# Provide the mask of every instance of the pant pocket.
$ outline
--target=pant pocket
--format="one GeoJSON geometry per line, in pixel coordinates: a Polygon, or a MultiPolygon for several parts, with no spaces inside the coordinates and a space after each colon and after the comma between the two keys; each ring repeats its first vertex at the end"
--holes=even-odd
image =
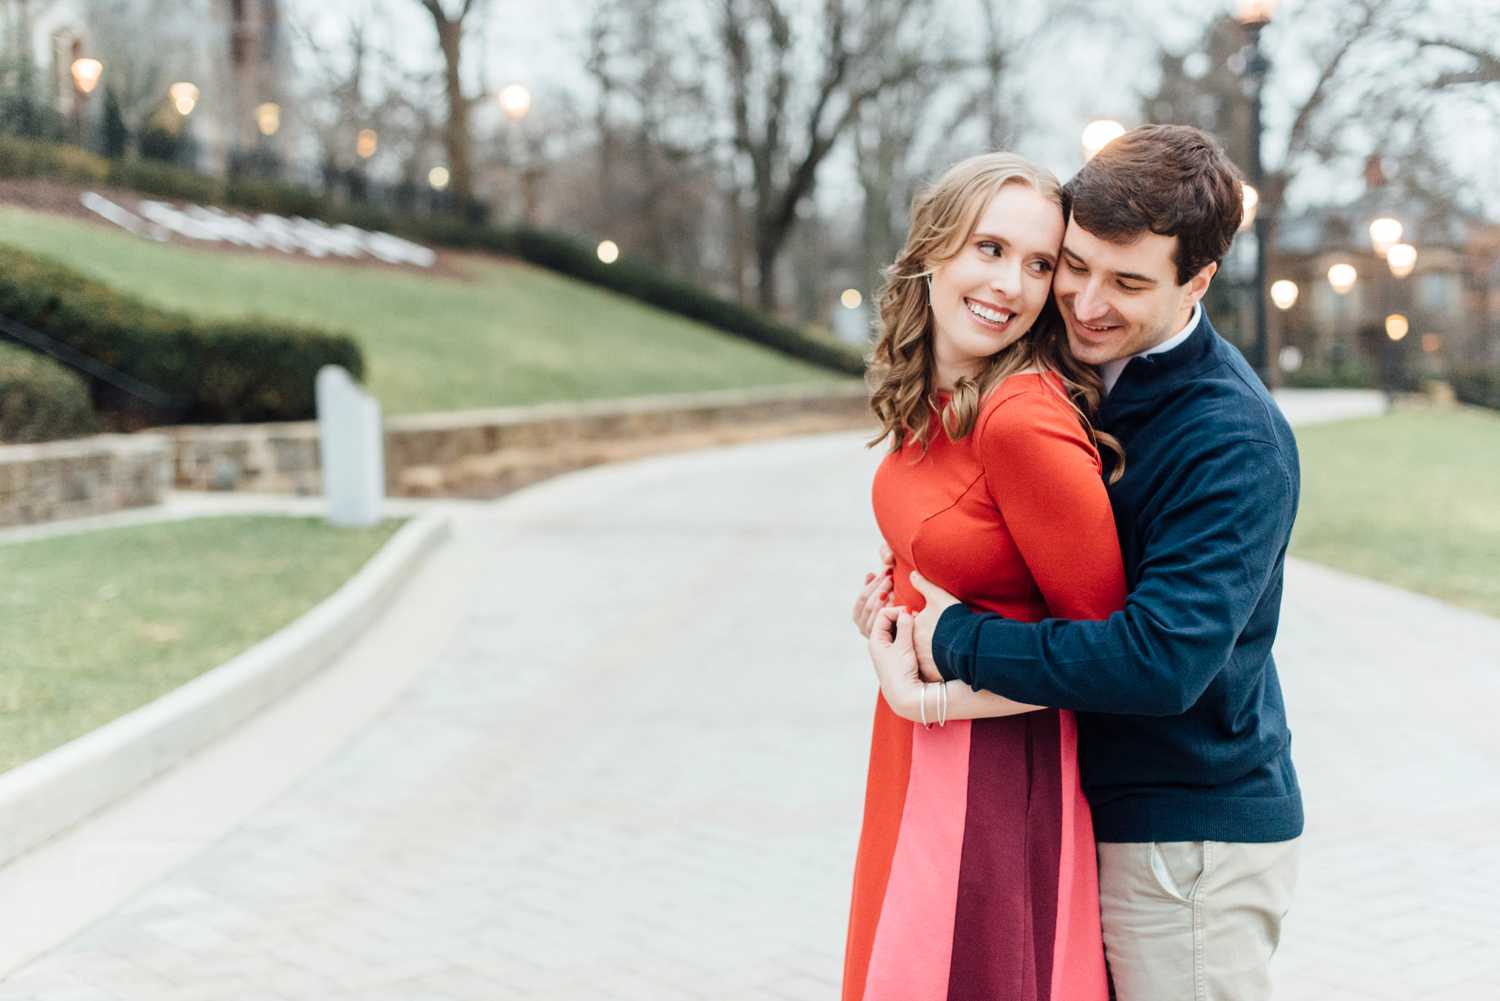
{"type": "Polygon", "coordinates": [[[1207,869],[1208,855],[1205,842],[1152,842],[1149,849],[1149,862],[1151,871],[1160,889],[1169,896],[1183,903],[1191,903],[1195,898],[1207,869]]]}

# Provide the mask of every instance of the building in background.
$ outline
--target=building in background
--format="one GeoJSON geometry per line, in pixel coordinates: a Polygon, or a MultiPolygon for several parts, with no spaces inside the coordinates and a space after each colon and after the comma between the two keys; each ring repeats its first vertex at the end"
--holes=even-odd
{"type": "Polygon", "coordinates": [[[3,3],[5,55],[0,87],[11,100],[38,104],[37,133],[58,132],[102,153],[118,152],[115,136],[123,136],[130,149],[215,174],[229,168],[257,172],[268,163],[280,163],[292,135],[284,113],[289,57],[282,0],[7,0],[3,3]],[[82,57],[103,63],[96,87],[85,93],[75,80],[72,66],[82,57]]]}
{"type": "Polygon", "coordinates": [[[1409,367],[1418,374],[1441,375],[1455,367],[1500,363],[1500,226],[1449,211],[1435,211],[1415,202],[1401,200],[1385,189],[1375,189],[1351,204],[1306,210],[1285,219],[1280,227],[1270,280],[1296,284],[1295,301],[1275,318],[1281,325],[1284,359],[1315,373],[1379,369],[1394,343],[1409,367]],[[1374,247],[1370,226],[1376,219],[1394,219],[1401,225],[1397,242],[1411,249],[1391,255],[1374,247]],[[1415,260],[1404,275],[1406,260],[1414,250],[1415,260]],[[1348,270],[1333,271],[1340,264],[1353,268],[1352,282],[1348,270]]]}

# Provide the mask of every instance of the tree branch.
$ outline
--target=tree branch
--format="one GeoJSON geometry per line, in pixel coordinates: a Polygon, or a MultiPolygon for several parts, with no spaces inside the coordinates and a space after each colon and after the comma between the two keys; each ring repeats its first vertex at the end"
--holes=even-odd
{"type": "Polygon", "coordinates": [[[1414,41],[1423,49],[1442,49],[1459,53],[1475,59],[1478,65],[1473,70],[1443,74],[1434,81],[1435,86],[1440,87],[1472,83],[1487,83],[1500,82],[1500,55],[1465,43],[1444,39],[1421,37],[1414,37],[1414,41]]]}

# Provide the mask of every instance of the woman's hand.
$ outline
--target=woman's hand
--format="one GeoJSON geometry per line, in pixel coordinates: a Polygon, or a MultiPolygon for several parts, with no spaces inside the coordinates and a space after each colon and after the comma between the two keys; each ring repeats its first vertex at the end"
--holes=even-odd
{"type": "Polygon", "coordinates": [[[882,693],[887,703],[898,716],[910,720],[919,719],[923,681],[919,679],[917,655],[913,640],[914,616],[905,608],[897,605],[878,608],[869,635],[869,650],[882,693]]]}
{"type": "Polygon", "coordinates": [[[882,569],[880,574],[866,573],[865,586],[854,603],[852,618],[861,635],[868,638],[877,612],[889,599],[893,585],[892,574],[894,557],[890,548],[882,543],[880,550],[882,569]]]}
{"type": "Polygon", "coordinates": [[[867,573],[865,579],[865,586],[856,599],[853,608],[853,621],[862,636],[869,638],[877,614],[889,599],[893,582],[891,572],[888,570],[881,574],[867,573]]]}

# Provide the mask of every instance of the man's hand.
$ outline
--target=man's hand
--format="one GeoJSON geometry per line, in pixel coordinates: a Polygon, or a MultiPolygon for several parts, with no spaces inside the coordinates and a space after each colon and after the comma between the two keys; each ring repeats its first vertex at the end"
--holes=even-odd
{"type": "Polygon", "coordinates": [[[926,579],[919,572],[913,571],[910,575],[911,584],[925,597],[925,606],[914,618],[914,644],[917,654],[920,677],[926,681],[939,682],[944,681],[934,662],[932,652],[932,641],[938,621],[946,608],[959,603],[957,598],[926,579]]]}
{"type": "Polygon", "coordinates": [[[865,586],[856,599],[853,608],[853,621],[862,636],[869,638],[875,616],[890,598],[893,584],[892,573],[894,557],[890,548],[882,543],[880,550],[882,569],[880,573],[867,573],[865,577],[865,586]]]}

